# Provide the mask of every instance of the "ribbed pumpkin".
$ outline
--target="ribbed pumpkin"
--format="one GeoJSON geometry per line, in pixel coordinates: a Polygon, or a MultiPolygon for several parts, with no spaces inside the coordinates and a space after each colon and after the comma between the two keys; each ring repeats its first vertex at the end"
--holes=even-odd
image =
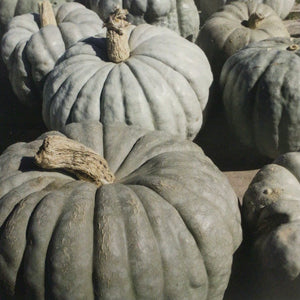
{"type": "MultiPolygon", "coordinates": [[[[41,0],[0,0],[0,38],[4,34],[7,28],[7,26],[11,19],[15,16],[29,13],[38,12],[38,4],[41,0]]],[[[68,2],[73,2],[73,0],[48,0],[50,1],[52,5],[54,10],[55,10],[62,4],[68,2]]]]}
{"type": "Polygon", "coordinates": [[[289,37],[289,34],[283,23],[279,17],[269,6],[250,1],[246,2],[236,1],[230,4],[226,4],[219,12],[214,13],[211,17],[205,24],[200,31],[197,43],[206,54],[211,65],[214,74],[214,78],[218,80],[224,62],[232,55],[245,46],[252,42],[262,40],[273,37],[289,37]]]}
{"type": "Polygon", "coordinates": [[[117,6],[120,8],[128,10],[127,20],[134,25],[138,25],[146,23],[169,28],[175,31],[185,38],[191,41],[195,41],[198,35],[200,22],[198,12],[195,4],[193,0],[182,0],[178,1],[174,0],[156,0],[152,1],[136,0],[130,0],[126,1],[116,0],[112,1],[108,0],[101,1],[97,0],[89,0],[89,7],[97,13],[105,23],[112,12],[113,13],[117,6]]]}
{"type": "Polygon", "coordinates": [[[42,92],[44,80],[46,76],[53,68],[57,60],[64,52],[67,48],[79,40],[96,34],[102,31],[103,23],[97,14],[78,3],[65,3],[59,7],[55,15],[56,25],[50,24],[42,25],[38,14],[32,13],[14,17],[9,24],[7,33],[3,37],[1,46],[3,60],[7,67],[11,84],[14,92],[23,103],[30,106],[41,105],[41,101],[40,96],[42,92]]]}
{"type": "MultiPolygon", "coordinates": [[[[30,143],[19,143],[11,146],[0,156],[0,286],[1,298],[14,295],[20,299],[123,299],[172,299],[221,300],[231,272],[232,255],[241,241],[240,215],[236,196],[226,178],[196,144],[159,131],[148,132],[140,128],[118,124],[107,126],[95,123],[68,124],[61,132],[50,132],[30,143]],[[88,166],[89,152],[94,151],[106,159],[108,166],[115,176],[114,182],[98,187],[94,183],[78,180],[64,171],[56,170],[44,170],[33,163],[35,154],[50,148],[50,142],[41,139],[50,135],[64,135],[81,143],[73,156],[67,156],[74,166],[80,161],[82,166],[88,166]],[[88,153],[84,146],[91,148],[88,153]]],[[[61,148],[60,154],[68,152],[61,148]]]]}
{"type": "MultiPolygon", "coordinates": [[[[236,1],[237,0],[194,0],[198,9],[201,13],[200,16],[201,24],[204,24],[207,19],[214,13],[226,4],[236,1]]],[[[295,0],[240,0],[240,2],[247,2],[252,1],[257,3],[261,3],[265,4],[269,6],[283,19],[286,17],[291,10],[295,2],[295,0]]]]}
{"type": "Polygon", "coordinates": [[[300,39],[270,39],[251,44],[237,53],[227,60],[222,71],[220,83],[223,91],[223,100],[227,119],[242,142],[247,145],[257,148],[260,153],[271,158],[275,158],[281,154],[293,151],[300,149],[300,39]]]}
{"type": "MultiPolygon", "coordinates": [[[[207,102],[212,76],[209,64],[205,55],[201,49],[169,29],[145,24],[137,26],[128,26],[128,36],[120,35],[124,40],[122,51],[114,51],[106,38],[90,38],[74,45],[67,50],[48,77],[45,83],[43,97],[43,116],[46,126],[50,129],[58,130],[68,123],[89,120],[96,120],[106,124],[118,121],[130,125],[134,124],[145,128],[163,130],[191,139],[195,137],[202,124],[202,114],[207,102]],[[127,55],[118,62],[109,61],[118,58],[120,53],[127,55]]],[[[113,29],[107,32],[115,32],[113,29]]]]}
{"type": "Polygon", "coordinates": [[[279,157],[271,164],[265,166],[257,173],[244,196],[242,211],[247,231],[252,238],[252,250],[258,265],[260,274],[259,278],[263,285],[262,290],[269,288],[264,292],[269,294],[276,293],[273,299],[299,299],[300,291],[299,287],[300,261],[300,167],[300,152],[289,152],[279,157]]]}

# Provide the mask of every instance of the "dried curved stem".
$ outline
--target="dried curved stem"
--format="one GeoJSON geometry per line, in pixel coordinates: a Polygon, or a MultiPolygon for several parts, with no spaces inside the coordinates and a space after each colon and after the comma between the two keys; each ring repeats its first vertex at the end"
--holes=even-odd
{"type": "Polygon", "coordinates": [[[108,184],[114,182],[115,178],[114,174],[109,170],[108,165],[105,159],[91,149],[76,141],[67,138],[63,136],[57,136],[53,135],[45,138],[42,145],[35,156],[35,161],[38,166],[47,169],[63,169],[76,175],[76,177],[82,180],[94,183],[99,187],[105,184],[108,184]]]}

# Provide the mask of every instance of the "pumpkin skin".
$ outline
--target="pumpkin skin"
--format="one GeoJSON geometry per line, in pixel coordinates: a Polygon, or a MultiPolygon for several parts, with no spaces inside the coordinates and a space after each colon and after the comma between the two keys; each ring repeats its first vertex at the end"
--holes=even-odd
{"type": "MultiPolygon", "coordinates": [[[[105,158],[116,177],[116,182],[98,188],[94,184],[77,180],[61,171],[45,171],[32,164],[32,157],[42,143],[41,138],[29,143],[20,143],[10,146],[0,157],[0,221],[1,227],[0,242],[0,290],[3,295],[17,295],[27,299],[174,299],[222,299],[229,278],[233,253],[241,241],[240,215],[236,196],[226,178],[196,144],[159,131],[149,132],[140,128],[118,124],[103,127],[97,122],[70,124],[62,130],[63,134],[91,148],[105,158]]],[[[58,134],[62,133],[51,132],[44,135],[58,134]]]]}
{"type": "Polygon", "coordinates": [[[65,3],[58,8],[55,15],[58,26],[50,25],[41,28],[38,14],[32,13],[14,17],[9,24],[8,29],[2,40],[1,48],[3,60],[7,67],[11,84],[14,92],[22,103],[31,106],[41,106],[41,96],[45,77],[53,68],[58,58],[63,54],[66,49],[79,40],[96,34],[102,31],[103,23],[97,14],[78,3],[65,3]]]}
{"type": "Polygon", "coordinates": [[[180,135],[189,139],[193,139],[202,125],[202,112],[206,106],[212,75],[208,61],[201,49],[169,29],[145,24],[137,26],[132,26],[129,35],[130,58],[118,64],[107,61],[106,38],[90,38],[76,44],[68,49],[48,76],[44,86],[43,101],[43,118],[46,125],[49,129],[58,130],[68,123],[89,120],[96,120],[106,124],[116,122],[122,122],[130,125],[134,124],[152,130],[157,129],[180,135]]]}
{"type": "Polygon", "coordinates": [[[283,23],[276,13],[268,6],[263,4],[259,4],[255,2],[243,2],[237,1],[223,6],[221,10],[213,14],[209,20],[205,24],[200,31],[197,43],[207,56],[212,68],[214,74],[214,78],[218,80],[224,63],[229,57],[248,44],[253,42],[274,37],[289,37],[289,34],[283,23]],[[258,24],[257,28],[251,28],[247,27],[247,22],[254,13],[261,14],[265,18],[258,24]]]}
{"type": "MultiPolygon", "coordinates": [[[[204,24],[207,19],[214,13],[220,9],[220,8],[226,4],[236,1],[237,0],[194,0],[199,11],[201,11],[200,17],[201,21],[201,24],[204,24]]],[[[292,8],[295,2],[295,0],[251,0],[258,3],[262,3],[267,5],[269,6],[283,19],[288,15],[292,8]]],[[[240,0],[240,2],[246,2],[250,0],[248,0],[240,0]]]]}
{"type": "Polygon", "coordinates": [[[102,1],[96,0],[89,0],[89,7],[97,13],[105,23],[109,16],[115,9],[117,5],[118,7],[128,10],[127,20],[134,25],[138,25],[146,23],[158,26],[163,26],[175,31],[182,36],[187,39],[194,42],[198,36],[200,23],[199,16],[196,6],[193,0],[183,0],[177,1],[173,0],[155,1],[129,1],[113,0],[115,1],[107,0],[102,1]]]}
{"type": "Polygon", "coordinates": [[[288,50],[292,44],[300,46],[300,39],[281,39],[277,38],[254,43],[243,49],[227,60],[223,68],[220,80],[223,96],[223,100],[226,116],[233,129],[241,141],[246,145],[255,147],[263,155],[273,159],[282,154],[288,152],[297,151],[300,147],[300,49],[294,51],[288,50]]]}
{"type": "Polygon", "coordinates": [[[263,167],[255,176],[244,196],[242,211],[245,227],[252,238],[252,250],[254,254],[261,271],[265,276],[261,280],[273,282],[273,288],[275,282],[279,290],[284,287],[289,281],[291,290],[297,284],[298,293],[298,297],[288,297],[289,290],[282,290],[283,298],[277,296],[276,299],[299,299],[299,284],[300,264],[299,252],[300,242],[299,238],[300,194],[300,152],[290,152],[280,156],[272,163],[263,167]]]}

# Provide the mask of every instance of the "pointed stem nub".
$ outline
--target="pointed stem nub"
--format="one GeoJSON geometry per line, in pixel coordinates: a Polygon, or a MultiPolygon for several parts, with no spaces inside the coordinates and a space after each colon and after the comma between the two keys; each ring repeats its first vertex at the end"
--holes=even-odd
{"type": "Polygon", "coordinates": [[[109,16],[108,21],[104,25],[107,29],[107,51],[108,57],[111,62],[118,63],[124,61],[129,58],[130,54],[130,50],[128,42],[128,38],[127,29],[130,24],[126,20],[126,16],[129,11],[118,8],[109,16]]]}
{"type": "Polygon", "coordinates": [[[248,24],[248,28],[255,29],[259,27],[259,23],[263,20],[264,20],[265,17],[260,13],[256,12],[255,12],[251,14],[248,21],[247,26],[248,24]]]}
{"type": "Polygon", "coordinates": [[[40,18],[41,27],[44,27],[48,25],[57,25],[57,24],[54,12],[52,6],[52,5],[48,0],[44,0],[44,1],[38,3],[40,18]]]}
{"type": "Polygon", "coordinates": [[[105,184],[113,183],[115,179],[114,174],[109,170],[108,165],[105,159],[91,149],[80,143],[62,136],[53,135],[45,138],[42,145],[35,156],[35,161],[37,165],[45,169],[62,169],[76,175],[76,177],[82,180],[94,183],[99,187],[105,184]]]}

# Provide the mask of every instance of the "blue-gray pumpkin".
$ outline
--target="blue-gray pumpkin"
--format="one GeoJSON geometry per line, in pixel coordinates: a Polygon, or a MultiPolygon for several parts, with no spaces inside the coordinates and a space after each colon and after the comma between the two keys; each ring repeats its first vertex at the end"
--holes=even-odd
{"type": "Polygon", "coordinates": [[[183,38],[170,29],[146,24],[136,26],[129,26],[127,32],[129,38],[126,38],[128,57],[116,63],[111,61],[108,55],[110,53],[106,37],[93,37],[78,43],[68,49],[58,62],[53,70],[48,76],[45,83],[43,97],[43,116],[46,126],[50,129],[58,130],[68,123],[89,120],[96,120],[106,124],[116,122],[122,122],[130,125],[134,124],[145,128],[163,130],[191,139],[195,137],[202,124],[202,113],[206,106],[212,78],[210,66],[204,53],[199,47],[183,38]]]}
{"type": "Polygon", "coordinates": [[[296,151],[300,149],[300,40],[295,38],[291,39],[283,39],[277,38],[254,43],[243,49],[228,59],[224,65],[221,75],[220,83],[221,85],[226,116],[232,128],[242,142],[251,147],[255,147],[261,154],[270,158],[274,158],[287,152],[296,151]]]}
{"type": "Polygon", "coordinates": [[[169,299],[222,300],[229,279],[233,254],[241,242],[240,216],[237,198],[226,178],[196,144],[159,131],[150,131],[122,124],[103,126],[99,122],[70,124],[58,132],[48,132],[33,142],[13,144],[0,156],[0,298],[13,297],[20,299],[102,299],[169,299]],[[83,158],[81,165],[87,165],[90,157],[87,153],[94,152],[106,159],[108,166],[115,176],[115,181],[99,187],[93,183],[76,179],[72,174],[62,170],[46,170],[34,164],[34,156],[47,146],[43,139],[55,135],[64,136],[80,143],[80,149],[71,161],[78,162],[78,157],[83,158]]]}
{"type": "Polygon", "coordinates": [[[78,3],[64,3],[55,10],[55,24],[49,24],[45,26],[41,23],[39,14],[31,13],[16,16],[10,21],[7,31],[3,37],[1,45],[2,55],[5,64],[8,70],[9,78],[14,92],[22,103],[28,106],[41,106],[41,97],[44,81],[47,75],[53,68],[58,58],[64,53],[66,49],[79,40],[96,34],[103,31],[103,23],[96,13],[90,10],[78,3]]]}

